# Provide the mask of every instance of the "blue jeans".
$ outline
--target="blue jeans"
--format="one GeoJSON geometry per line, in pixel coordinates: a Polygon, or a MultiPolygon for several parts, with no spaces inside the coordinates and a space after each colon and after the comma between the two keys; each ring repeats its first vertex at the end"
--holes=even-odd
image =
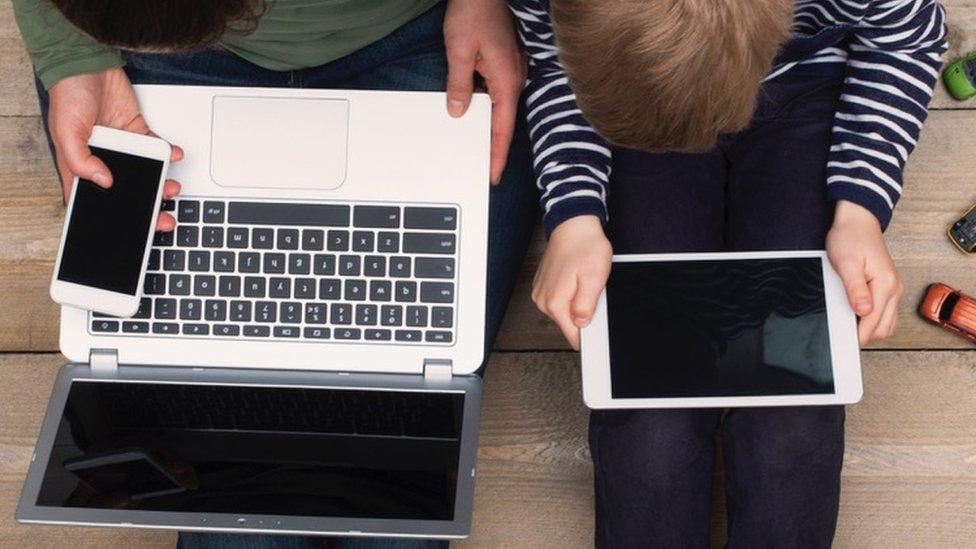
{"type": "MultiPolygon", "coordinates": [[[[188,85],[441,91],[445,90],[447,69],[443,37],[444,6],[441,4],[404,25],[388,36],[348,56],[319,67],[283,72],[266,70],[229,53],[213,50],[187,55],[126,53],[126,73],[134,84],[171,84],[188,85]]],[[[536,194],[531,161],[531,152],[524,124],[524,112],[520,112],[506,167],[500,185],[491,188],[490,199],[485,354],[486,361],[498,331],[537,217],[536,194]]],[[[180,547],[242,547],[283,548],[321,546],[348,547],[422,547],[426,542],[402,540],[334,540],[293,537],[194,534],[181,534],[180,547]]],[[[47,123],[48,98],[42,87],[38,86],[43,119],[47,123]]]]}
{"type": "MultiPolygon", "coordinates": [[[[594,465],[597,547],[708,547],[716,435],[723,445],[729,547],[829,547],[836,527],[844,443],[844,408],[840,406],[796,407],[675,410],[620,410],[591,412],[589,437],[594,465]]],[[[609,196],[609,234],[616,253],[633,253],[821,249],[832,218],[832,205],[827,202],[825,169],[842,74],[794,70],[764,85],[756,117],[746,131],[722,137],[714,150],[701,154],[653,154],[615,149],[611,192],[609,196]]]]}

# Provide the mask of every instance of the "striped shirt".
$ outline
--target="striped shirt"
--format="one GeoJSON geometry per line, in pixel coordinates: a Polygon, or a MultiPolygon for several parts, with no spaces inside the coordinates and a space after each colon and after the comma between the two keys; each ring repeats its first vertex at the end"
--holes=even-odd
{"type": "MultiPolygon", "coordinates": [[[[945,11],[936,0],[798,0],[795,11],[794,38],[837,34],[843,38],[823,48],[793,56],[781,54],[766,80],[773,79],[800,65],[818,63],[846,64],[845,77],[835,117],[827,168],[827,195],[830,200],[847,200],[868,208],[886,229],[902,189],[903,169],[909,155],[916,145],[946,47],[945,11]]],[[[526,92],[527,116],[547,235],[564,220],[589,213],[607,221],[606,200],[610,176],[611,146],[591,129],[577,105],[559,61],[549,14],[549,0],[508,0],[530,61],[526,92]]]]}

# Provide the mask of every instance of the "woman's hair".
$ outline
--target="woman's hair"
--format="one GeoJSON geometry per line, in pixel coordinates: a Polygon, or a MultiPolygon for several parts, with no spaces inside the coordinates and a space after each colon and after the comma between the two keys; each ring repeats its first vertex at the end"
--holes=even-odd
{"type": "Polygon", "coordinates": [[[793,18],[793,0],[552,0],[552,17],[560,59],[583,114],[598,133],[617,145],[653,152],[673,151],[700,152],[713,148],[719,134],[743,130],[753,117],[759,88],[781,46],[790,37],[793,18]]]}
{"type": "Polygon", "coordinates": [[[253,31],[270,4],[267,0],[50,0],[55,7],[76,27],[99,42],[124,49],[156,51],[194,51],[215,43],[226,33],[245,34],[253,31]]]}

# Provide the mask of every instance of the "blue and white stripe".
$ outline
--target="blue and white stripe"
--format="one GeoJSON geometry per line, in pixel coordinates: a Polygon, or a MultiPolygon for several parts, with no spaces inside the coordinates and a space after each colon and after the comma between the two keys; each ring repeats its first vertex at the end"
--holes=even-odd
{"type": "MultiPolygon", "coordinates": [[[[945,12],[936,0],[803,0],[796,3],[794,31],[796,36],[810,36],[839,26],[849,29],[846,44],[824,48],[807,58],[784,63],[773,68],[766,80],[773,79],[799,65],[818,63],[846,63],[846,74],[834,125],[827,169],[827,194],[831,200],[847,199],[871,210],[885,228],[902,191],[904,165],[917,142],[946,46],[945,12]]],[[[508,0],[529,58],[529,77],[527,85],[528,120],[547,235],[564,220],[589,213],[606,220],[606,195],[610,179],[611,147],[591,129],[579,109],[559,61],[549,14],[548,0],[508,0]]]]}

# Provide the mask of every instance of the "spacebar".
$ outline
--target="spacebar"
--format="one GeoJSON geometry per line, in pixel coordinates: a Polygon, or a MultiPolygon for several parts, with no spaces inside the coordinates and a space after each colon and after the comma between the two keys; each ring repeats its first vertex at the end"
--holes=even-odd
{"type": "Polygon", "coordinates": [[[333,227],[350,226],[350,206],[329,204],[264,203],[256,202],[230,202],[228,209],[228,223],[233,224],[264,225],[309,226],[324,226],[333,227]]]}

